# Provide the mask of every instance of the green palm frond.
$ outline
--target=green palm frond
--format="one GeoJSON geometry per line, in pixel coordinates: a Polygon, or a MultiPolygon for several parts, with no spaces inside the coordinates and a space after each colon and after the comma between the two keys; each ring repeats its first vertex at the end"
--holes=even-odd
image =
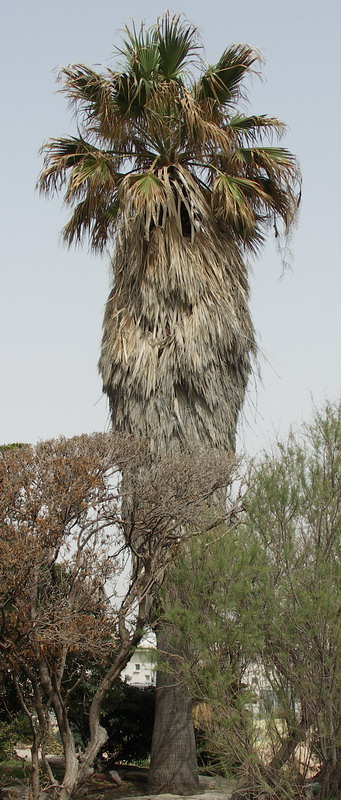
{"type": "Polygon", "coordinates": [[[241,95],[241,84],[246,74],[252,71],[253,65],[260,60],[259,55],[255,50],[245,45],[233,45],[226,49],[219,60],[216,65],[208,67],[205,73],[201,77],[195,87],[195,96],[199,102],[204,103],[210,100],[218,107],[228,105],[237,101],[241,95]]]}
{"type": "Polygon", "coordinates": [[[182,22],[179,15],[171,16],[168,11],[159,21],[156,27],[156,32],[159,55],[159,72],[165,80],[178,80],[183,70],[190,62],[197,53],[200,48],[197,39],[197,31],[193,26],[182,22]]]}
{"type": "Polygon", "coordinates": [[[125,139],[128,132],[122,128],[122,117],[135,116],[143,108],[148,92],[148,80],[146,76],[138,74],[138,70],[124,73],[108,70],[108,74],[104,76],[97,73],[81,64],[77,64],[62,69],[58,79],[62,86],[61,90],[67,94],[70,102],[83,116],[83,123],[86,127],[94,121],[97,125],[98,130],[105,138],[109,133],[110,138],[125,139]]]}
{"type": "Polygon", "coordinates": [[[43,169],[39,178],[39,188],[42,193],[49,194],[62,189],[67,180],[68,171],[81,162],[84,157],[88,155],[89,151],[81,138],[69,137],[70,138],[50,139],[42,146],[41,151],[44,155],[44,162],[43,169]]]}
{"type": "Polygon", "coordinates": [[[138,78],[127,73],[114,77],[113,86],[112,100],[116,113],[125,118],[133,117],[138,119],[143,114],[145,105],[151,91],[150,81],[146,78],[142,77],[138,78]]]}
{"type": "Polygon", "coordinates": [[[240,114],[236,114],[228,121],[227,128],[234,136],[238,136],[246,142],[262,141],[264,136],[271,140],[275,134],[278,137],[282,136],[285,130],[285,125],[279,119],[268,117],[266,115],[256,116],[255,115],[247,117],[240,114]]]}
{"type": "Polygon", "coordinates": [[[112,169],[111,160],[103,153],[90,153],[75,165],[72,172],[72,176],[70,180],[75,191],[86,181],[90,181],[103,187],[108,183],[115,185],[115,174],[112,169]]]}
{"type": "Polygon", "coordinates": [[[270,181],[266,184],[271,186],[271,197],[276,196],[277,200],[275,205],[278,216],[283,219],[286,228],[296,215],[299,203],[300,189],[300,174],[296,159],[286,148],[266,147],[236,149],[236,159],[241,163],[244,172],[254,179],[270,181]]]}
{"type": "Polygon", "coordinates": [[[169,81],[179,79],[182,71],[188,64],[200,47],[197,41],[197,32],[193,26],[182,21],[180,15],[172,15],[167,11],[164,16],[160,18],[155,26],[149,30],[142,23],[138,32],[134,24],[131,31],[126,25],[125,31],[126,37],[121,48],[115,49],[123,58],[124,71],[138,82],[142,79],[147,80],[154,80],[161,79],[169,81]]]}
{"type": "Polygon", "coordinates": [[[251,166],[254,164],[266,168],[283,168],[290,171],[297,171],[297,162],[295,156],[285,148],[267,147],[254,147],[252,148],[239,148],[236,152],[238,158],[246,164],[251,166]]]}
{"type": "Polygon", "coordinates": [[[158,190],[163,188],[163,184],[157,176],[152,173],[133,174],[128,180],[129,186],[133,189],[136,194],[144,195],[148,196],[158,190]]]}
{"type": "Polygon", "coordinates": [[[142,23],[138,32],[134,24],[131,31],[126,25],[125,29],[126,37],[121,48],[116,47],[116,52],[124,57],[124,71],[138,82],[142,78],[148,80],[155,76],[158,69],[159,57],[157,38],[155,31],[146,29],[144,23],[142,23]]]}

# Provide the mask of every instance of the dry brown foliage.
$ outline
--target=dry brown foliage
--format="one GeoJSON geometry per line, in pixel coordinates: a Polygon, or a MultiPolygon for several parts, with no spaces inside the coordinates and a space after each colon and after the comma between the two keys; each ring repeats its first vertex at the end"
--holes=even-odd
{"type": "Polygon", "coordinates": [[[147,469],[146,444],[125,434],[96,434],[40,443],[36,446],[0,451],[0,665],[12,675],[22,707],[30,720],[32,733],[33,793],[38,796],[40,787],[38,757],[40,749],[54,791],[66,799],[77,784],[89,774],[98,751],[106,740],[106,733],[99,723],[101,703],[107,691],[126,665],[149,620],[152,601],[167,569],[185,539],[219,523],[220,508],[210,505],[211,495],[229,482],[232,460],[217,452],[207,453],[198,450],[158,461],[147,469]],[[77,755],[67,713],[69,697],[83,678],[88,665],[94,662],[107,665],[107,671],[97,690],[89,709],[90,739],[84,753],[77,755]],[[62,787],[57,787],[46,759],[45,745],[48,739],[51,708],[56,716],[65,754],[65,773],[62,787]],[[83,669],[66,681],[66,669],[70,656],[75,657],[83,669]]]}

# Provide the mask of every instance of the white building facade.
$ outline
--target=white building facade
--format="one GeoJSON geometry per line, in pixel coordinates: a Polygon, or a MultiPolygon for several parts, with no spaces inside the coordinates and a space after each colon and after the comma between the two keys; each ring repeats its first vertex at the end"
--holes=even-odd
{"type": "Polygon", "coordinates": [[[122,680],[132,685],[142,687],[155,686],[156,682],[156,665],[155,648],[141,645],[135,651],[127,665],[121,674],[122,680]]]}

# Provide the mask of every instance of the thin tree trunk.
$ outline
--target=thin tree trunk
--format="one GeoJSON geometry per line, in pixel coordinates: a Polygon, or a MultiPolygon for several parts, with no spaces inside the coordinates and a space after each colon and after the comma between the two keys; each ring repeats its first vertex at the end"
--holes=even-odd
{"type": "Polygon", "coordinates": [[[31,750],[31,754],[32,770],[31,777],[32,797],[38,800],[40,792],[40,785],[39,762],[39,746],[37,737],[34,734],[33,738],[31,750]]]}
{"type": "Polygon", "coordinates": [[[53,705],[56,715],[60,735],[63,747],[65,764],[64,769],[63,784],[59,796],[59,800],[68,800],[77,784],[79,776],[79,763],[75,746],[74,738],[68,722],[66,710],[58,695],[53,700],[53,705]]]}
{"type": "Polygon", "coordinates": [[[121,621],[120,630],[122,645],[120,650],[116,657],[114,662],[98,687],[91,704],[89,712],[89,716],[90,738],[84,752],[80,758],[80,764],[79,779],[81,782],[93,773],[93,765],[98,752],[108,739],[108,735],[106,731],[100,723],[100,713],[103,700],[107,692],[116,678],[120,675],[122,671],[129,661],[134,650],[141,640],[145,621],[139,613],[139,618],[137,624],[137,630],[131,640],[124,621],[121,621]]]}
{"type": "Polygon", "coordinates": [[[158,670],[156,690],[156,702],[151,761],[149,775],[149,792],[154,793],[171,793],[185,795],[193,794],[199,791],[199,785],[191,700],[181,672],[181,661],[168,639],[167,629],[161,628],[157,632],[157,646],[163,657],[163,667],[158,670]]]}
{"type": "Polygon", "coordinates": [[[268,776],[277,775],[279,771],[289,760],[294,754],[297,745],[305,739],[309,727],[312,721],[310,717],[300,721],[299,725],[288,727],[288,734],[282,741],[278,751],[275,754],[268,765],[266,766],[265,771],[268,776]]]}
{"type": "Polygon", "coordinates": [[[38,683],[28,669],[26,664],[24,667],[25,673],[31,680],[35,698],[35,704],[41,731],[36,731],[33,715],[26,704],[22,693],[17,675],[14,675],[14,684],[19,701],[22,709],[28,718],[30,725],[32,737],[31,756],[31,760],[32,768],[31,777],[32,799],[38,800],[40,792],[39,750],[41,744],[44,737],[45,720],[42,710],[42,703],[38,683]]]}
{"type": "Polygon", "coordinates": [[[334,765],[328,763],[323,766],[321,772],[313,779],[320,782],[320,789],[319,796],[322,798],[336,797],[340,795],[341,783],[341,762],[340,760],[334,765]]]}
{"type": "Polygon", "coordinates": [[[232,795],[231,800],[246,800],[246,798],[257,797],[260,793],[264,793],[264,781],[270,786],[276,788],[280,783],[280,772],[283,767],[293,756],[297,745],[304,740],[312,721],[311,717],[307,715],[300,721],[299,725],[289,726],[289,730],[288,734],[283,740],[278,750],[267,765],[261,762],[256,765],[257,769],[251,767],[246,780],[243,780],[236,790],[232,795]]]}

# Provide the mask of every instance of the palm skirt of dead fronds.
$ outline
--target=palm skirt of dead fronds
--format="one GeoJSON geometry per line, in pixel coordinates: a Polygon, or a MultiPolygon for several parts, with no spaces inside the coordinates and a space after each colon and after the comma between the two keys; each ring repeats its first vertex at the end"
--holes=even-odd
{"type": "Polygon", "coordinates": [[[129,189],[117,241],[114,263],[115,282],[106,307],[100,367],[104,388],[109,397],[114,428],[151,438],[154,451],[159,452],[181,444],[205,443],[224,449],[233,448],[237,416],[242,403],[250,369],[250,355],[255,352],[254,332],[248,309],[248,292],[246,271],[235,244],[217,223],[205,195],[189,171],[178,165],[158,170],[154,204],[143,207],[140,196],[129,189]]]}

